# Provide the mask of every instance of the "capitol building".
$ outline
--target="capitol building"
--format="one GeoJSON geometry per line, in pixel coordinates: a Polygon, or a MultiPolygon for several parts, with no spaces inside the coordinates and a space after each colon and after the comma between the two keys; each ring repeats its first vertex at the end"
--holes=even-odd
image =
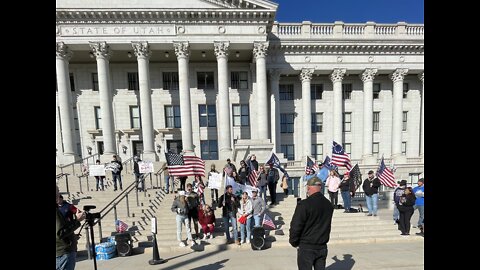
{"type": "Polygon", "coordinates": [[[383,155],[387,166],[395,165],[397,179],[408,179],[413,184],[424,173],[424,25],[402,22],[387,24],[373,22],[345,23],[341,21],[329,22],[276,22],[277,3],[264,0],[117,0],[108,1],[88,0],[56,0],[56,151],[57,165],[64,165],[98,153],[102,161],[110,161],[113,154],[118,154],[124,161],[138,154],[145,160],[164,163],[166,151],[193,153],[208,162],[213,161],[223,165],[228,157],[237,164],[253,152],[262,164],[272,151],[278,155],[293,178],[303,175],[306,155],[322,162],[327,155],[331,157],[333,141],[342,144],[354,164],[358,163],[363,171],[376,169],[383,155]]]}

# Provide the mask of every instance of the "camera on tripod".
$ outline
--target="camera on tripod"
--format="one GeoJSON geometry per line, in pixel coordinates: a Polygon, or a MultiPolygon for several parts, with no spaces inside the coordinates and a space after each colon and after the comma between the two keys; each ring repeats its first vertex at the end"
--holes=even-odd
{"type": "Polygon", "coordinates": [[[86,214],[86,220],[93,223],[95,219],[97,219],[101,218],[101,214],[99,213],[90,213],[90,210],[96,208],[96,206],[92,205],[85,205],[83,208],[86,214]]]}

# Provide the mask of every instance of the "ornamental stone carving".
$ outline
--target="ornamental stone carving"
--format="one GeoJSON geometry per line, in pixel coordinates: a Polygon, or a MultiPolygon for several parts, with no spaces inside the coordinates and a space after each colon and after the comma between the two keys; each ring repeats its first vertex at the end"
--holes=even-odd
{"type": "Polygon", "coordinates": [[[228,58],[229,52],[229,48],[230,42],[226,41],[227,42],[222,42],[214,41],[214,53],[217,59],[218,58],[223,57],[228,58]]]}
{"type": "Polygon", "coordinates": [[[179,58],[189,58],[190,53],[189,46],[189,42],[185,41],[187,42],[174,42],[173,44],[175,49],[175,53],[178,59],[179,58]]]}
{"type": "Polygon", "coordinates": [[[266,57],[269,44],[269,42],[267,41],[265,42],[254,42],[253,54],[256,59],[259,58],[266,57]]]}
{"type": "Polygon", "coordinates": [[[314,69],[308,68],[303,68],[300,74],[300,80],[303,82],[307,80],[310,81],[312,78],[312,74],[313,76],[314,69]]]}
{"type": "Polygon", "coordinates": [[[151,51],[149,48],[149,46],[148,42],[144,41],[146,42],[132,42],[132,46],[134,50],[134,53],[137,58],[148,58],[150,57],[152,52],[151,51]]]}
{"type": "Polygon", "coordinates": [[[342,81],[344,76],[346,72],[346,69],[344,68],[335,68],[331,74],[330,73],[330,78],[332,81],[333,82],[337,82],[342,81]]]}
{"type": "Polygon", "coordinates": [[[378,71],[378,69],[374,68],[367,68],[361,75],[360,73],[360,77],[363,82],[369,81],[373,81],[375,76],[378,71]]]}
{"type": "Polygon", "coordinates": [[[423,72],[419,74],[418,77],[421,81],[423,85],[424,81],[424,72],[423,72]]]}
{"type": "Polygon", "coordinates": [[[104,58],[108,60],[112,55],[113,53],[109,46],[106,42],[90,42],[90,46],[94,55],[97,57],[95,58],[104,58]]]}
{"type": "Polygon", "coordinates": [[[405,75],[407,75],[408,71],[408,69],[406,68],[398,68],[390,75],[390,79],[394,82],[396,82],[404,79],[405,75]]]}
{"type": "Polygon", "coordinates": [[[69,49],[67,45],[64,44],[64,42],[57,42],[56,45],[56,56],[57,58],[61,58],[67,60],[67,61],[70,60],[73,54],[73,52],[69,49]]]}

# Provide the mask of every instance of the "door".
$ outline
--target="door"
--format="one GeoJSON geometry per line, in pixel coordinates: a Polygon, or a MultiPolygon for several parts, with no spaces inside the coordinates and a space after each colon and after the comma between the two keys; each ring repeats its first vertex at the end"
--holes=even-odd
{"type": "Polygon", "coordinates": [[[132,145],[133,155],[135,155],[139,157],[141,157],[143,152],[143,141],[132,141],[132,145]]]}
{"type": "Polygon", "coordinates": [[[167,151],[170,151],[168,152],[179,154],[182,150],[183,149],[182,142],[181,140],[167,140],[167,151]]]}

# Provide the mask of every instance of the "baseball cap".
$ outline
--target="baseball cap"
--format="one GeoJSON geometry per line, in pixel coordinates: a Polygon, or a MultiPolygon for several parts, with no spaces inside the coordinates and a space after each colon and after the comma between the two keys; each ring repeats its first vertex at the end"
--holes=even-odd
{"type": "Polygon", "coordinates": [[[307,186],[318,186],[322,185],[322,181],[317,177],[315,177],[317,176],[313,177],[307,181],[307,186]]]}
{"type": "Polygon", "coordinates": [[[349,171],[347,171],[343,174],[345,175],[349,175],[349,171]]]}
{"type": "Polygon", "coordinates": [[[407,181],[405,180],[401,180],[400,182],[400,186],[406,186],[407,185],[407,181]]]}
{"type": "Polygon", "coordinates": [[[424,183],[424,178],[420,178],[420,180],[419,178],[417,182],[421,182],[424,183]]]}
{"type": "Polygon", "coordinates": [[[373,174],[374,172],[375,171],[371,170],[367,173],[369,174],[373,174]]]}
{"type": "Polygon", "coordinates": [[[253,188],[252,191],[253,192],[254,192],[258,193],[258,189],[257,188],[253,188]]]}

